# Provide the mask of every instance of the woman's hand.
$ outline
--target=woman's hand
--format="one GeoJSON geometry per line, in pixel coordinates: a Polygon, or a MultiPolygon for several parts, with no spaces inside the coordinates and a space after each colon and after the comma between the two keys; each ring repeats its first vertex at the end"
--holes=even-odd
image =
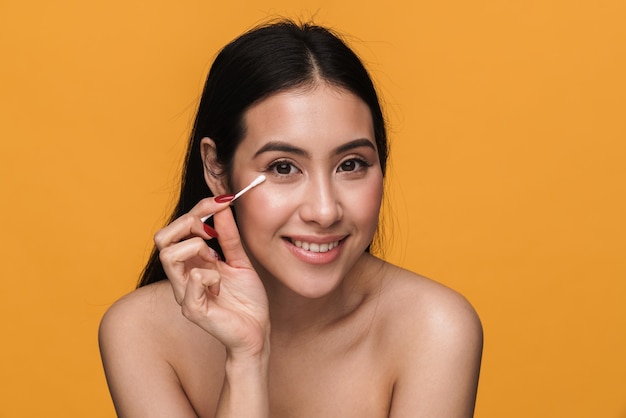
{"type": "Polygon", "coordinates": [[[160,259],[173,288],[176,301],[181,305],[183,315],[222,342],[231,357],[256,356],[267,350],[270,326],[267,297],[262,282],[253,268],[242,246],[239,233],[232,214],[226,203],[218,203],[212,198],[207,198],[198,203],[190,212],[177,219],[155,235],[155,243],[160,252],[160,259]],[[218,240],[227,261],[219,261],[217,253],[204,242],[218,235],[205,227],[199,217],[215,211],[214,222],[219,233],[218,240]]]}

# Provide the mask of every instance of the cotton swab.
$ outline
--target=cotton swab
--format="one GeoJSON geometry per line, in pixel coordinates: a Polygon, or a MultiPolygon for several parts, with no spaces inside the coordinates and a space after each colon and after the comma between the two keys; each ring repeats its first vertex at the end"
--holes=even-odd
{"type": "MultiPolygon", "coordinates": [[[[265,175],[261,175],[257,177],[250,183],[250,184],[235,194],[234,198],[230,201],[231,204],[245,193],[251,189],[255,187],[265,181],[266,179],[265,175]]],[[[201,220],[203,223],[214,215],[216,213],[212,213],[208,215],[201,218],[201,220]]]]}

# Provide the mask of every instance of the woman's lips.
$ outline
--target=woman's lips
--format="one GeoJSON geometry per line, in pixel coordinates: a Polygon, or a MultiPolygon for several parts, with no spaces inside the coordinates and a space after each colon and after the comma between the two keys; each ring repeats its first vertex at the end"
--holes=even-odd
{"type": "Polygon", "coordinates": [[[315,264],[326,264],[332,262],[339,256],[345,236],[342,238],[338,237],[334,237],[323,240],[316,239],[317,242],[302,237],[292,238],[285,238],[285,242],[288,243],[288,247],[295,256],[300,260],[306,263],[315,264]]]}
{"type": "Polygon", "coordinates": [[[327,243],[316,243],[297,240],[290,240],[296,247],[304,249],[304,250],[319,253],[323,253],[327,252],[331,250],[339,245],[339,241],[334,241],[327,243]]]}

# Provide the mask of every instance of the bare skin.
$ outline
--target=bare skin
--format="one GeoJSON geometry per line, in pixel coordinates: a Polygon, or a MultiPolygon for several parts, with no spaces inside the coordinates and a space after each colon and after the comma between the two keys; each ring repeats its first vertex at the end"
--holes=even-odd
{"type": "MultiPolygon", "coordinates": [[[[272,417],[472,417],[481,348],[480,325],[470,305],[454,292],[426,279],[392,267],[386,267],[388,282],[383,291],[380,283],[373,293],[342,319],[322,330],[301,330],[297,335],[272,332],[269,389],[272,417]]],[[[106,341],[103,352],[112,391],[120,416],[213,417],[223,382],[226,353],[222,344],[186,319],[174,299],[169,282],[165,281],[138,290],[120,301],[109,311],[103,323],[102,338],[106,341]]],[[[379,263],[366,256],[367,262],[379,263]]]]}
{"type": "MultiPolygon", "coordinates": [[[[232,185],[239,189],[260,172],[269,173],[267,182],[237,201],[237,225],[227,204],[205,198],[192,211],[157,233],[155,239],[168,280],[138,289],[113,305],[102,320],[100,335],[102,358],[117,412],[122,417],[447,417],[472,417],[482,350],[482,330],[477,315],[464,298],[446,287],[369,255],[363,251],[371,240],[379,208],[382,184],[368,108],[351,93],[324,85],[314,89],[292,91],[270,97],[251,108],[246,116],[247,133],[235,156],[232,185]],[[210,239],[199,218],[212,211],[226,261],[218,260],[203,240],[210,239]],[[295,241],[327,247],[315,254],[295,241]]],[[[205,175],[207,183],[217,193],[229,193],[228,183],[205,175]]],[[[203,161],[212,164],[212,140],[203,141],[203,161]]]]}

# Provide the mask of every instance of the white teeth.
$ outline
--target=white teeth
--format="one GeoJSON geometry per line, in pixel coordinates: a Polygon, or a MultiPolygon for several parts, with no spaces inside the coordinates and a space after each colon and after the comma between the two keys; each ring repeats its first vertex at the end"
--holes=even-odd
{"type": "Polygon", "coordinates": [[[324,253],[329,251],[338,246],[339,241],[333,241],[335,242],[321,244],[304,242],[296,240],[293,240],[294,245],[307,251],[319,253],[324,253]]]}

